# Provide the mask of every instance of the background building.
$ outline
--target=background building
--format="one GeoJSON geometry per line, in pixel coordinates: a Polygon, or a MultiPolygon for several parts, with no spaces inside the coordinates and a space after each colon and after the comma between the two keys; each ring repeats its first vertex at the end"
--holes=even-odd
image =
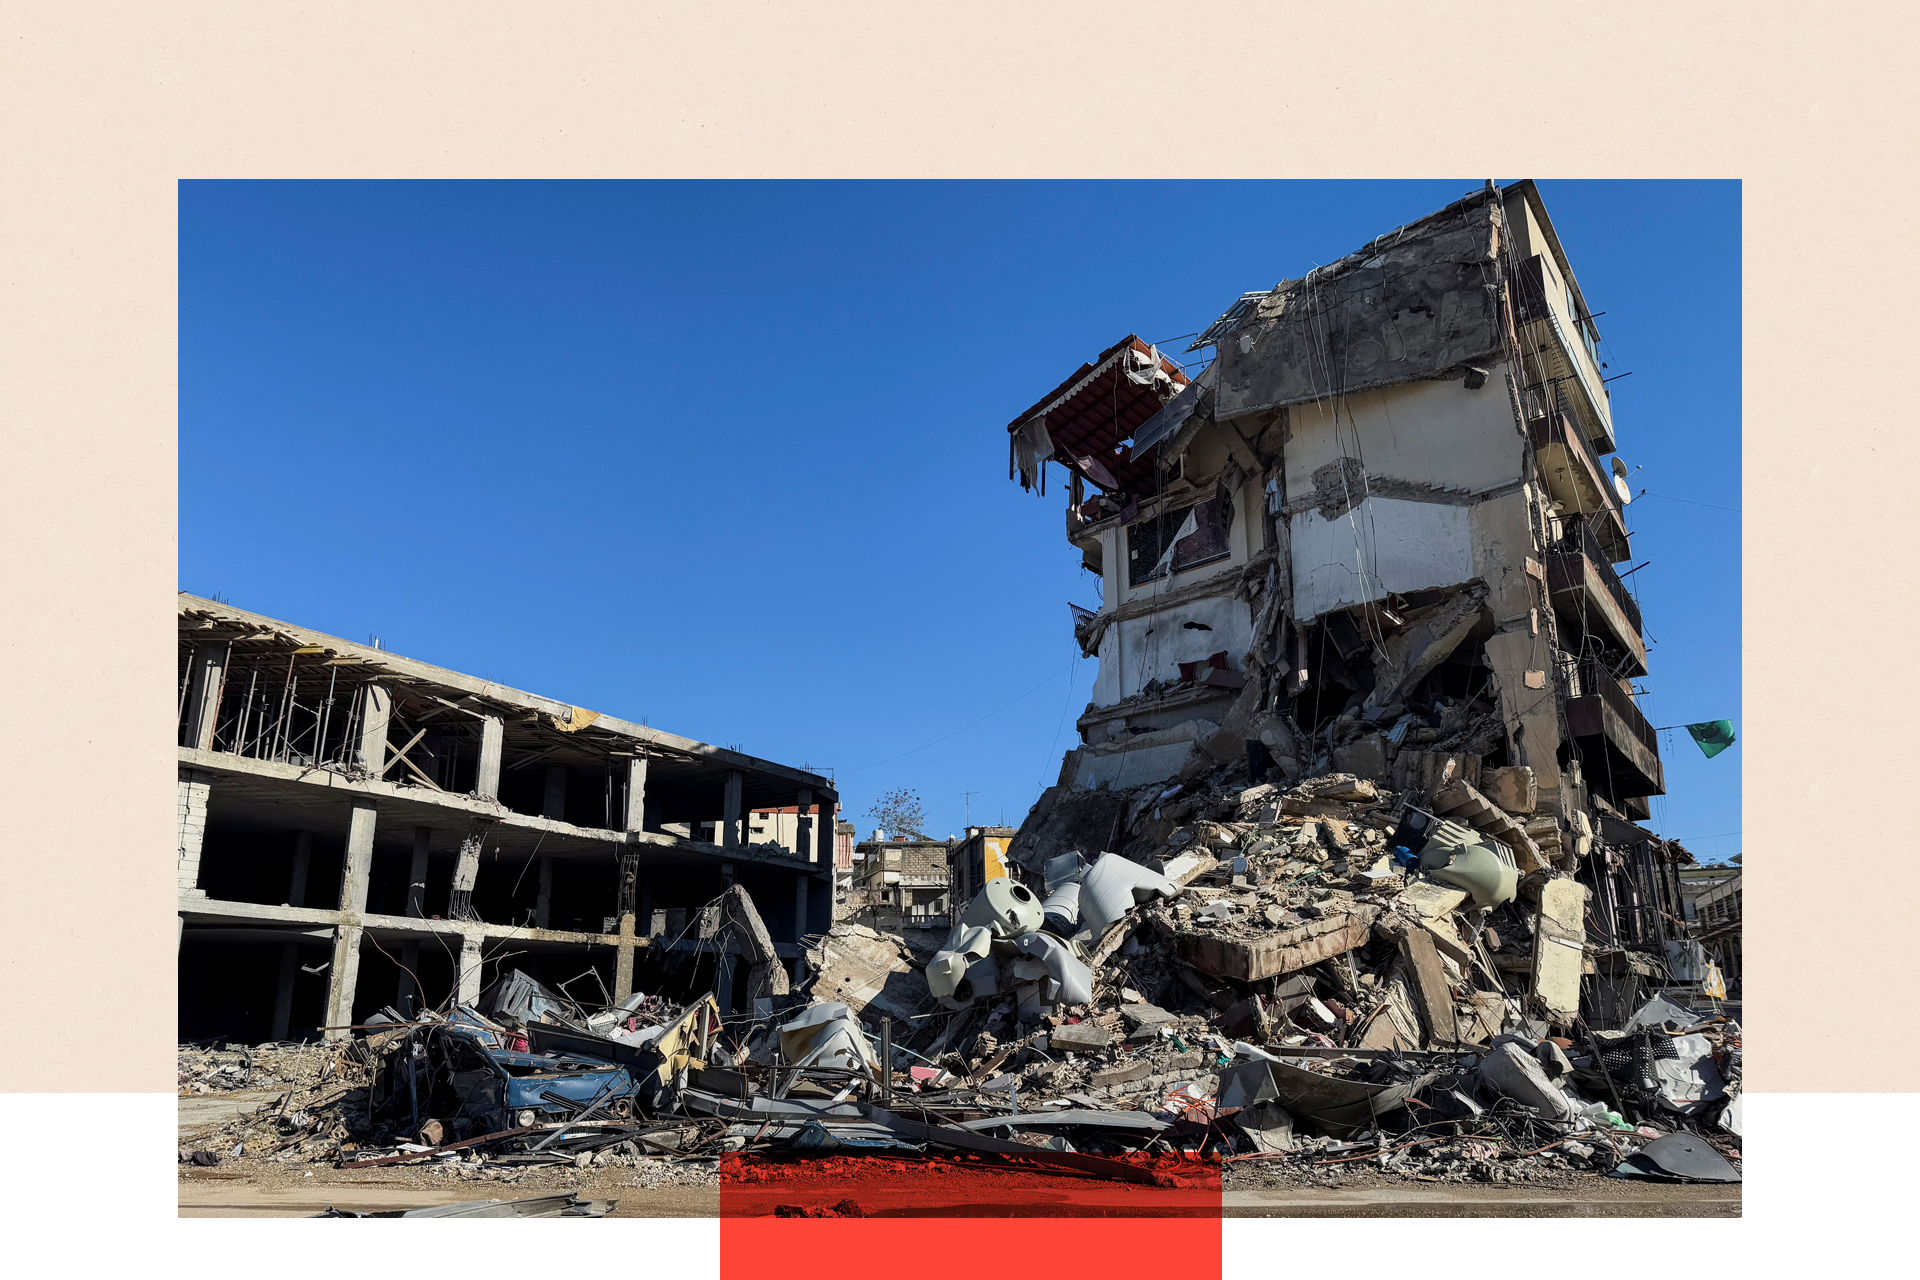
{"type": "Polygon", "coordinates": [[[725,1003],[745,975],[726,936],[699,937],[700,908],[737,883],[749,892],[784,961],[800,972],[803,936],[830,927],[832,872],[819,815],[838,803],[828,779],[184,594],[179,597],[179,1012],[181,1038],[283,1039],[321,1029],[333,1036],[389,1003],[407,1011],[454,997],[470,1002],[507,965],[590,1002],[641,990],[716,985],[725,1003]],[[752,842],[751,813],[790,804],[799,811],[786,829],[792,848],[752,842]],[[717,833],[713,841],[686,838],[688,823],[717,833]]]}
{"type": "Polygon", "coordinates": [[[1742,946],[1743,898],[1741,876],[1737,871],[1733,876],[1703,893],[1696,904],[1698,938],[1720,970],[1727,987],[1727,999],[1737,1002],[1743,999],[1742,946]]]}
{"type": "Polygon", "coordinates": [[[853,891],[849,899],[850,917],[881,931],[896,933],[906,929],[946,929],[951,922],[948,856],[955,841],[894,838],[858,843],[854,848],[853,891]]]}
{"type": "Polygon", "coordinates": [[[993,826],[989,827],[966,827],[964,839],[952,848],[949,854],[950,898],[955,911],[963,911],[988,880],[1012,874],[1014,869],[1006,859],[1007,850],[1016,829],[993,826]]]}

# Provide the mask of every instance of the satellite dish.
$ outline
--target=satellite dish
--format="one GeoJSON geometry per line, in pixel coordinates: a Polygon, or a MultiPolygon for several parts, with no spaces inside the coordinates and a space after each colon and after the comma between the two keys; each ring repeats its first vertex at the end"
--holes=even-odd
{"type": "Polygon", "coordinates": [[[1612,486],[1623,506],[1631,502],[1633,495],[1627,482],[1628,470],[1622,459],[1616,455],[1611,459],[1612,479],[1612,486]]]}

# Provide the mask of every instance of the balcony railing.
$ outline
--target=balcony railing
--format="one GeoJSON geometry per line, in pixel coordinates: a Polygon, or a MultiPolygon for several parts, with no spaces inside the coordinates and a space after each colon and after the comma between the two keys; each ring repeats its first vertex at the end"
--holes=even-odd
{"type": "Polygon", "coordinates": [[[1566,532],[1560,541],[1551,548],[1554,553],[1569,555],[1584,555],[1616,604],[1632,625],[1636,633],[1643,633],[1643,621],[1639,606],[1603,551],[1587,520],[1582,519],[1566,532]]]}
{"type": "Polygon", "coordinates": [[[1541,324],[1553,335],[1554,345],[1548,363],[1561,371],[1542,389],[1551,395],[1551,388],[1571,384],[1578,387],[1579,393],[1608,447],[1612,448],[1612,430],[1610,416],[1610,393],[1593,364],[1593,354],[1582,341],[1570,340],[1561,322],[1557,309],[1549,300],[1543,258],[1537,255],[1521,265],[1515,280],[1515,318],[1521,326],[1541,324]]]}
{"type": "Polygon", "coordinates": [[[1546,490],[1570,512],[1579,514],[1595,530],[1602,557],[1610,563],[1628,556],[1628,533],[1608,475],[1577,425],[1559,410],[1529,421],[1528,430],[1546,490]]]}
{"type": "Polygon", "coordinates": [[[1622,682],[1599,663],[1580,661],[1570,665],[1571,673],[1569,695],[1576,697],[1598,696],[1607,707],[1622,720],[1635,738],[1650,751],[1657,753],[1659,747],[1657,733],[1640,712],[1632,698],[1622,687],[1622,682]]]}
{"type": "Polygon", "coordinates": [[[1657,735],[1611,670],[1589,660],[1562,661],[1561,670],[1567,687],[1566,722],[1570,735],[1580,743],[1584,755],[1583,776],[1596,793],[1615,803],[1664,793],[1664,774],[1659,755],[1657,735]]]}

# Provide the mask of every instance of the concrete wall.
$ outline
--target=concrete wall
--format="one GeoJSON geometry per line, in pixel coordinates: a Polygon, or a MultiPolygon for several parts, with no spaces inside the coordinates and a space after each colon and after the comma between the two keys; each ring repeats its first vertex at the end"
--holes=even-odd
{"type": "MultiPolygon", "coordinates": [[[[776,844],[811,861],[817,861],[813,843],[813,831],[821,820],[816,811],[807,815],[809,826],[806,848],[802,849],[799,828],[801,816],[793,806],[782,810],[755,809],[749,813],[748,844],[776,844]]],[[[695,823],[690,829],[692,836],[717,844],[720,840],[720,822],[695,823]]],[[[848,852],[850,857],[851,845],[849,841],[848,852]]]]}
{"type": "Polygon", "coordinates": [[[1349,395],[1341,400],[1336,414],[1330,402],[1293,406],[1289,414],[1290,437],[1286,446],[1287,504],[1290,511],[1314,502],[1317,471],[1348,457],[1361,463],[1369,480],[1388,478],[1416,486],[1475,491],[1519,477],[1524,452],[1506,386],[1508,364],[1491,365],[1485,385],[1469,391],[1462,381],[1425,381],[1349,395]]]}
{"type": "Polygon", "coordinates": [[[212,776],[196,769],[181,769],[178,778],[177,822],[178,834],[177,869],[178,892],[188,894],[197,890],[199,883],[199,869],[205,835],[207,812],[212,776]]]}
{"type": "Polygon", "coordinates": [[[1248,603],[1231,596],[1238,575],[1224,579],[1220,595],[1207,596],[1139,617],[1125,619],[1109,627],[1099,649],[1099,668],[1091,700],[1096,707],[1107,707],[1133,695],[1155,679],[1170,682],[1178,679],[1180,662],[1205,661],[1211,654],[1225,650],[1235,670],[1244,670],[1244,656],[1252,641],[1252,616],[1248,603]],[[1195,621],[1212,629],[1198,630],[1184,626],[1195,621]]]}
{"type": "Polygon", "coordinates": [[[1307,623],[1328,612],[1381,599],[1390,594],[1462,584],[1475,577],[1470,508],[1375,497],[1329,522],[1310,508],[1291,517],[1296,616],[1307,623]]]}
{"type": "Polygon", "coordinates": [[[1297,618],[1309,622],[1325,613],[1405,592],[1452,586],[1519,568],[1530,547],[1523,498],[1518,498],[1518,524],[1512,514],[1517,488],[1524,466],[1524,444],[1515,427],[1503,363],[1491,367],[1485,386],[1469,391],[1461,381],[1424,382],[1347,396],[1338,412],[1312,404],[1291,409],[1287,455],[1287,491],[1297,618]]]}

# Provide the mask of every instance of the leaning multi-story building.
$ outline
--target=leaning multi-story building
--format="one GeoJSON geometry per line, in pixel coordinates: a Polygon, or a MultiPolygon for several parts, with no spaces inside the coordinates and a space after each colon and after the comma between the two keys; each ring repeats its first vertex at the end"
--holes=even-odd
{"type": "MultiPolygon", "coordinates": [[[[1330,264],[1238,299],[1186,349],[1213,354],[1197,374],[1135,335],[1109,347],[1008,423],[1011,476],[1044,494],[1050,465],[1065,471],[1066,535],[1102,588],[1098,609],[1075,609],[1076,638],[1100,666],[1076,746],[1009,851],[1028,869],[1068,831],[1081,843],[1115,839],[1163,789],[1238,759],[1287,777],[1337,770],[1393,780],[1408,792],[1523,765],[1531,778],[1511,804],[1532,856],[1575,871],[1595,843],[1628,851],[1584,867],[1599,921],[1679,908],[1665,870],[1637,888],[1608,882],[1624,866],[1682,858],[1636,824],[1665,787],[1656,735],[1638,708],[1633,681],[1648,672],[1639,607],[1613,566],[1629,557],[1625,468],[1617,459],[1613,414],[1594,316],[1533,182],[1481,189],[1330,264]]],[[[1634,943],[1657,952],[1666,935],[1634,943]]]]}
{"type": "Polygon", "coordinates": [[[468,1002],[506,968],[519,969],[588,1003],[625,998],[640,981],[717,992],[734,1005],[744,970],[717,913],[700,911],[736,882],[750,893],[782,959],[802,978],[805,938],[832,925],[835,791],[829,779],[184,594],[179,597],[179,823],[180,1015],[183,1038],[280,1039],[319,1028],[332,1036],[390,1003],[407,1012],[454,998],[468,1002]],[[785,825],[756,831],[753,814],[778,810],[785,825]]]}

